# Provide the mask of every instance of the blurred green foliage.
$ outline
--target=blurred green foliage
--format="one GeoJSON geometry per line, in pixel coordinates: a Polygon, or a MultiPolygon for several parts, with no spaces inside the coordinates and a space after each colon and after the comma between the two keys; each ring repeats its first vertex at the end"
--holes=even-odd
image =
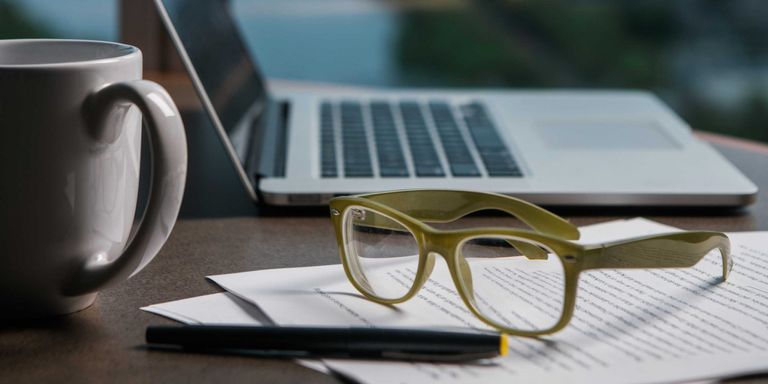
{"type": "Polygon", "coordinates": [[[403,74],[409,78],[408,82],[462,86],[492,85],[505,84],[534,85],[541,83],[547,79],[536,67],[532,57],[523,51],[512,49],[505,49],[506,40],[504,36],[498,34],[487,24],[461,10],[453,10],[445,12],[415,12],[404,15],[404,22],[401,27],[396,53],[401,66],[405,67],[403,74]]]}
{"type": "MultiPolygon", "coordinates": [[[[662,0],[631,1],[627,0],[476,0],[463,6],[436,10],[404,13],[397,43],[398,62],[409,82],[425,85],[536,87],[633,88],[649,90],[662,97],[696,129],[725,133],[768,142],[768,81],[743,90],[735,101],[702,84],[702,75],[717,82],[724,70],[731,70],[747,83],[763,62],[767,64],[763,73],[768,73],[768,30],[760,14],[768,14],[768,2],[692,0],[684,3],[662,0]],[[687,56],[689,49],[699,49],[703,44],[712,51],[687,56]],[[718,68],[721,62],[734,68],[718,68]],[[724,57],[735,51],[740,56],[724,57]]],[[[720,87],[729,87],[725,78],[720,87]]]]}
{"type": "Polygon", "coordinates": [[[405,15],[398,48],[400,63],[409,70],[418,69],[443,77],[442,81],[466,85],[488,84],[526,86],[581,86],[595,84],[602,86],[650,86],[662,83],[660,67],[665,43],[671,40],[678,32],[674,22],[664,7],[641,4],[625,7],[607,4],[581,3],[577,6],[553,5],[553,1],[511,2],[501,13],[494,9],[463,8],[440,12],[415,12],[405,15]]]}

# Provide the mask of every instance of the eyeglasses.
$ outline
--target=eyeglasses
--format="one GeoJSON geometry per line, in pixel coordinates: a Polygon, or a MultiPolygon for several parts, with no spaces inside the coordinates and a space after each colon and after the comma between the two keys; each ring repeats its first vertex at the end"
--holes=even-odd
{"type": "Polygon", "coordinates": [[[729,238],[723,233],[702,231],[669,233],[591,245],[583,245],[572,242],[580,237],[578,229],[567,221],[537,206],[518,199],[498,194],[444,190],[414,190],[379,193],[335,198],[330,201],[331,215],[335,228],[343,266],[350,281],[359,292],[372,301],[389,304],[401,303],[415,296],[430,276],[438,256],[444,258],[458,294],[472,313],[485,323],[507,334],[521,336],[537,336],[557,332],[569,323],[574,312],[578,278],[582,271],[607,268],[673,268],[692,267],[717,248],[722,256],[722,280],[726,279],[732,267],[729,238]],[[499,210],[518,218],[533,230],[493,227],[443,230],[432,227],[426,223],[448,223],[480,210],[499,210]]]}

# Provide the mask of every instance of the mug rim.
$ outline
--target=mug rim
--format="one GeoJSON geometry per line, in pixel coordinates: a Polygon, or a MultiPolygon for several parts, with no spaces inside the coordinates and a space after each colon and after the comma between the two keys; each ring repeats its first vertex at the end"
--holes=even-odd
{"type": "Polygon", "coordinates": [[[0,39],[0,52],[6,47],[16,45],[29,45],[49,43],[60,44],[107,46],[114,50],[113,54],[107,57],[93,58],[87,58],[54,62],[36,62],[7,64],[0,61],[0,69],[28,69],[65,68],[74,67],[82,65],[93,65],[114,63],[126,61],[141,57],[141,51],[137,47],[130,45],[117,42],[82,39],[54,39],[47,38],[43,39],[0,39]]]}

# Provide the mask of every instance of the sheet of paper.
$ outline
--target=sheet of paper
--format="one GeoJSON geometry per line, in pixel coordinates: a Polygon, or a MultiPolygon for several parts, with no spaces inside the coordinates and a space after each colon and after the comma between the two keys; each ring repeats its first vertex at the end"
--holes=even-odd
{"type": "Polygon", "coordinates": [[[260,324],[261,315],[258,308],[228,292],[224,292],[153,305],[141,308],[142,310],[175,320],[187,324],[232,324],[251,325],[260,324]]]}
{"type": "MultiPolygon", "coordinates": [[[[496,359],[493,366],[473,365],[326,360],[327,366],[365,383],[496,382],[540,380],[578,382],[669,382],[768,370],[768,233],[740,233],[731,235],[735,265],[731,278],[726,283],[710,284],[695,278],[693,269],[589,271],[581,276],[576,313],[570,325],[558,334],[538,339],[511,337],[509,356],[496,359]]],[[[241,298],[257,305],[278,324],[355,325],[365,326],[486,327],[467,311],[455,292],[444,263],[438,263],[429,281],[415,299],[395,306],[378,305],[361,297],[348,282],[340,265],[269,270],[214,276],[209,278],[241,298]]],[[[586,227],[582,229],[584,243],[667,231],[672,229],[641,218],[586,227]]]]}

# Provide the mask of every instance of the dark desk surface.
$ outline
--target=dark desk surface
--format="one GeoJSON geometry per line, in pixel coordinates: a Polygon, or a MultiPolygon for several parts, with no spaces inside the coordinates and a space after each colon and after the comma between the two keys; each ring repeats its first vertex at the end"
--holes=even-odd
{"type": "MultiPolygon", "coordinates": [[[[103,291],[93,306],[81,312],[60,318],[34,322],[0,323],[0,382],[230,382],[311,383],[338,382],[335,378],[321,374],[286,360],[165,353],[142,349],[145,327],[150,324],[169,323],[165,319],[139,311],[142,306],[216,292],[216,288],[203,279],[208,275],[271,268],[339,263],[332,228],[324,210],[303,213],[296,211],[280,214],[273,211],[258,211],[245,196],[209,127],[188,124],[190,139],[190,177],[181,219],[161,253],[147,268],[124,284],[103,291]]],[[[761,187],[762,191],[757,204],[740,212],[711,212],[691,210],[679,212],[638,210],[622,211],[590,210],[558,210],[578,225],[620,218],[643,216],[678,227],[729,231],[768,230],[768,147],[711,138],[721,151],[761,187]]],[[[511,219],[500,217],[478,217],[470,219],[480,223],[509,224],[511,219]]]]}

